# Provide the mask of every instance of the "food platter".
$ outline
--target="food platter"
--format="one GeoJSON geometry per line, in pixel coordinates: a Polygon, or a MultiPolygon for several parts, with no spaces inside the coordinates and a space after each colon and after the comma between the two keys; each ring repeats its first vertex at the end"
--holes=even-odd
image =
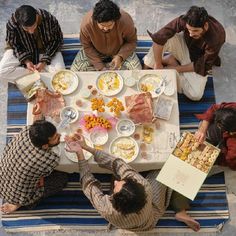
{"type": "Polygon", "coordinates": [[[73,93],[77,88],[79,83],[79,79],[77,75],[73,72],[69,70],[61,70],[54,74],[54,75],[51,81],[51,85],[53,90],[59,92],[64,95],[67,95],[73,93]]]}
{"type": "Polygon", "coordinates": [[[220,150],[206,142],[202,144],[198,143],[195,138],[193,134],[186,132],[184,132],[180,140],[177,144],[176,147],[173,152],[173,155],[185,162],[195,167],[201,171],[207,173],[209,172],[216,159],[219,154],[220,150]]]}
{"type": "Polygon", "coordinates": [[[117,72],[108,71],[110,72],[105,72],[99,75],[96,81],[96,86],[100,93],[106,96],[113,96],[119,93],[122,89],[124,84],[123,79],[117,72]]]}
{"type": "MultiPolygon", "coordinates": [[[[65,142],[65,154],[68,159],[74,162],[78,162],[77,154],[73,152],[70,152],[66,150],[67,145],[65,142]]],[[[83,150],[84,156],[86,160],[90,159],[93,155],[93,154],[85,150],[83,150]]],[[[86,139],[85,140],[86,144],[91,147],[93,147],[93,145],[90,140],[86,139]]]]}
{"type": "Polygon", "coordinates": [[[142,76],[138,82],[138,90],[141,92],[149,92],[151,93],[153,98],[157,97],[163,93],[165,89],[165,82],[163,78],[159,75],[155,74],[147,74],[143,76],[142,76]]]}
{"type": "Polygon", "coordinates": [[[139,151],[139,148],[137,143],[133,138],[129,137],[120,136],[112,141],[109,148],[110,153],[116,157],[122,158],[126,163],[129,163],[135,160],[138,155],[139,151]]]}

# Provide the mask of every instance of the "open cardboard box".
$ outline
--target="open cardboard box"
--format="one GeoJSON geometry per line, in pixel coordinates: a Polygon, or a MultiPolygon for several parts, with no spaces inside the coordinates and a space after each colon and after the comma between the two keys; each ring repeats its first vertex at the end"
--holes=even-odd
{"type": "Polygon", "coordinates": [[[157,175],[157,180],[162,183],[192,200],[194,199],[213,165],[221,150],[206,142],[202,144],[197,143],[195,139],[193,134],[186,132],[185,131],[173,151],[170,155],[168,159],[162,168],[158,176],[157,175]]]}
{"type": "Polygon", "coordinates": [[[33,98],[36,93],[37,89],[46,87],[45,86],[44,84],[40,79],[40,75],[38,72],[34,72],[20,78],[15,81],[16,85],[20,91],[21,91],[25,98],[29,101],[33,98]]]}

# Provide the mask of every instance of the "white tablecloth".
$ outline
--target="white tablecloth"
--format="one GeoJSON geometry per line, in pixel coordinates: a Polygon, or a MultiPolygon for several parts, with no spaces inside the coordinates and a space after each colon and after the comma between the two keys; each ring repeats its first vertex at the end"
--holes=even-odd
{"type": "MultiPolygon", "coordinates": [[[[138,81],[144,74],[158,74],[166,78],[167,81],[172,80],[174,84],[175,92],[172,96],[168,96],[174,103],[169,121],[159,119],[160,127],[154,131],[154,135],[155,137],[152,145],[149,151],[149,159],[143,159],[139,153],[138,157],[129,164],[138,171],[143,171],[161,168],[164,163],[167,159],[173,148],[175,143],[179,137],[180,133],[179,126],[179,113],[177,97],[176,74],[176,70],[142,70],[138,71],[117,71],[122,76],[124,80],[130,76],[134,77],[138,81]]],[[[97,77],[101,72],[78,72],[79,81],[79,85],[77,90],[71,94],[64,96],[67,105],[75,105],[76,99],[81,99],[84,104],[82,108],[78,108],[81,117],[83,113],[82,111],[88,111],[90,108],[90,104],[89,100],[83,99],[80,98],[81,91],[89,85],[93,85],[95,87],[97,77]]],[[[78,164],[68,159],[65,154],[64,149],[64,143],[61,143],[62,150],[60,155],[61,157],[59,165],[57,169],[62,171],[71,172],[78,172],[78,164]]],[[[124,102],[124,97],[128,95],[134,94],[139,92],[136,85],[131,88],[124,85],[124,87],[120,93],[115,96],[124,102]]],[[[97,163],[91,157],[89,161],[92,172],[97,173],[107,173],[108,171],[102,168],[98,167],[97,163]]],[[[109,144],[118,135],[114,127],[113,131],[109,131],[109,140],[104,147],[105,151],[109,152],[109,144]]],[[[52,74],[46,73],[42,73],[41,78],[50,89],[51,87],[50,81],[52,77],[52,74]]],[[[27,124],[32,124],[32,103],[30,103],[28,107],[27,116],[27,124]]],[[[70,126],[67,130],[72,133],[78,128],[78,122],[70,125],[70,126]]],[[[105,102],[109,101],[112,98],[104,97],[105,102]]],[[[126,118],[125,112],[123,112],[121,118],[126,118]]],[[[166,97],[163,93],[161,96],[166,97]]]]}

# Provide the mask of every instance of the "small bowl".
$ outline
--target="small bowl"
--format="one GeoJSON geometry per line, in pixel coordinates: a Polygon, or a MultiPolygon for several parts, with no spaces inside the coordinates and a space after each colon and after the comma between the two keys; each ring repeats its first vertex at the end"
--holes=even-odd
{"type": "Polygon", "coordinates": [[[131,136],[135,131],[135,125],[133,121],[129,119],[122,119],[118,121],[116,125],[116,129],[119,134],[123,136],[131,136]]]}
{"type": "Polygon", "coordinates": [[[75,118],[71,119],[69,123],[75,123],[73,122],[77,121],[78,117],[79,117],[79,113],[78,111],[75,107],[71,106],[67,106],[63,108],[60,113],[60,118],[61,120],[65,119],[65,112],[70,110],[74,112],[75,114],[75,118]]]}
{"type": "Polygon", "coordinates": [[[124,80],[125,85],[129,87],[133,87],[136,83],[136,82],[135,78],[131,77],[129,77],[125,79],[124,80]]]}
{"type": "Polygon", "coordinates": [[[90,134],[90,140],[93,144],[97,146],[101,146],[105,144],[108,140],[108,132],[105,130],[99,131],[101,130],[95,130],[91,133],[90,134]]]}
{"type": "Polygon", "coordinates": [[[82,88],[81,94],[80,94],[82,98],[87,99],[91,96],[91,91],[87,88],[83,89],[82,88]]]}

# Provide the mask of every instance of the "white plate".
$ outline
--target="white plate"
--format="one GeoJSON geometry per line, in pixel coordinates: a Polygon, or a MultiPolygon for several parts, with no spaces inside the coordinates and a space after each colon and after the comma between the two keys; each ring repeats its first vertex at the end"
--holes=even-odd
{"type": "Polygon", "coordinates": [[[154,74],[147,74],[143,76],[142,76],[138,82],[138,90],[141,92],[149,92],[151,93],[153,98],[157,97],[163,93],[165,89],[165,82],[161,75],[154,74]]]}
{"type": "Polygon", "coordinates": [[[96,86],[100,93],[106,96],[113,96],[119,93],[122,89],[124,84],[123,79],[118,73],[114,72],[110,71],[112,72],[105,72],[99,75],[96,81],[96,86]]]}
{"type": "Polygon", "coordinates": [[[139,148],[137,142],[133,139],[134,138],[121,136],[113,140],[109,148],[110,153],[115,156],[121,158],[127,163],[129,163],[135,160],[138,155],[139,151],[139,148]],[[124,148],[119,147],[121,144],[123,147],[124,148]]]}
{"type": "Polygon", "coordinates": [[[64,113],[69,110],[72,110],[76,115],[74,119],[71,119],[69,123],[73,123],[77,120],[79,116],[79,112],[78,111],[75,107],[71,106],[67,106],[63,108],[60,113],[60,119],[63,120],[65,118],[64,113]]]}
{"type": "Polygon", "coordinates": [[[54,74],[54,75],[51,81],[51,85],[54,91],[57,91],[64,95],[67,95],[72,93],[77,89],[79,82],[79,77],[73,72],[69,70],[61,70],[54,74]]]}
{"type": "Polygon", "coordinates": [[[118,121],[116,125],[116,129],[119,134],[123,136],[131,136],[135,131],[135,125],[133,121],[129,119],[122,119],[118,121]]]}
{"type": "MultiPolygon", "coordinates": [[[[74,162],[78,162],[78,159],[76,153],[72,152],[68,152],[66,149],[66,142],[64,148],[65,152],[65,154],[69,160],[73,161],[74,162]]],[[[84,156],[86,160],[90,159],[93,155],[93,154],[85,150],[83,150],[84,156]]],[[[85,140],[86,144],[91,147],[93,147],[93,145],[90,140],[86,139],[85,140]]]]}
{"type": "Polygon", "coordinates": [[[101,146],[105,144],[108,140],[108,132],[105,130],[99,131],[101,130],[95,130],[91,132],[90,135],[90,140],[94,145],[101,146]]]}

